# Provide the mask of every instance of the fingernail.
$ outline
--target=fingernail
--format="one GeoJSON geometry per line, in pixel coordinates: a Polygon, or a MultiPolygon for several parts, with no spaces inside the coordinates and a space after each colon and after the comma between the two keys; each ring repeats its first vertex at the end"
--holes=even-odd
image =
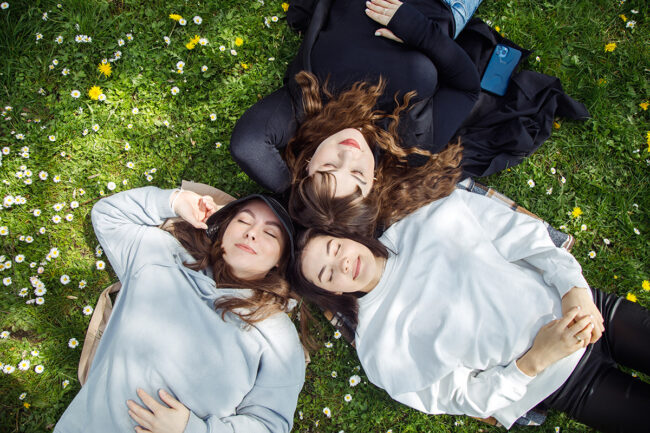
{"type": "Polygon", "coordinates": [[[381,36],[381,32],[377,31],[373,34],[376,36],[381,36]]]}
{"type": "Polygon", "coordinates": [[[593,315],[590,314],[589,316],[592,320],[593,319],[593,315]]]}
{"type": "Polygon", "coordinates": [[[576,306],[576,307],[578,310],[582,308],[580,306],[576,306]]]}

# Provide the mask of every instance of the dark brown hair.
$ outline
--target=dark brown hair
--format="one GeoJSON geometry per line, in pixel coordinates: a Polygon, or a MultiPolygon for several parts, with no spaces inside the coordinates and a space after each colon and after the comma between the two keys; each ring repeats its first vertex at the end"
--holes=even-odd
{"type": "Polygon", "coordinates": [[[319,287],[307,279],[302,272],[303,253],[309,241],[319,236],[332,236],[340,238],[347,238],[360,243],[368,248],[377,257],[388,258],[388,250],[380,241],[373,237],[367,237],[352,233],[345,234],[341,232],[327,231],[320,228],[312,227],[304,231],[298,235],[295,247],[295,259],[291,263],[287,274],[293,291],[308,302],[317,306],[324,311],[330,311],[337,314],[350,324],[351,328],[355,331],[358,321],[358,304],[357,299],[362,293],[349,293],[335,294],[319,287]]]}
{"type": "Polygon", "coordinates": [[[400,102],[395,96],[396,109],[388,114],[375,109],[376,103],[386,87],[382,77],[376,85],[365,82],[357,82],[349,89],[335,96],[328,90],[326,82],[321,88],[315,75],[302,71],[294,77],[303,91],[303,108],[305,117],[296,134],[288,144],[285,157],[292,174],[292,187],[289,210],[293,218],[305,227],[319,225],[325,229],[330,229],[333,222],[348,227],[348,232],[369,236],[373,235],[376,227],[387,227],[427,203],[451,194],[462,173],[461,167],[462,149],[459,140],[449,144],[445,150],[434,155],[427,151],[416,147],[404,148],[399,143],[398,127],[400,114],[406,110],[416,92],[408,92],[400,102]],[[383,153],[375,170],[375,182],[368,196],[362,199],[359,192],[351,197],[335,198],[331,182],[315,176],[308,176],[307,166],[318,145],[329,136],[345,128],[358,128],[371,147],[379,148],[383,153]],[[427,159],[421,166],[409,166],[406,158],[412,155],[427,159]],[[388,128],[382,129],[377,122],[388,120],[388,128]],[[374,218],[359,224],[361,215],[374,218]]]}
{"type": "Polygon", "coordinates": [[[220,311],[223,319],[227,311],[235,314],[249,325],[262,320],[277,312],[288,310],[289,301],[292,297],[285,276],[289,263],[288,242],[289,236],[283,235],[284,243],[281,250],[282,254],[278,266],[271,269],[264,278],[253,280],[243,280],[236,277],[223,258],[223,251],[221,245],[224,233],[229,224],[239,212],[249,202],[245,202],[228,210],[219,225],[215,242],[211,242],[204,229],[197,229],[187,222],[183,221],[176,222],[168,229],[195,260],[193,263],[183,263],[189,268],[194,270],[211,269],[217,288],[244,288],[252,290],[252,295],[246,298],[232,297],[224,297],[215,301],[214,308],[220,311]]]}

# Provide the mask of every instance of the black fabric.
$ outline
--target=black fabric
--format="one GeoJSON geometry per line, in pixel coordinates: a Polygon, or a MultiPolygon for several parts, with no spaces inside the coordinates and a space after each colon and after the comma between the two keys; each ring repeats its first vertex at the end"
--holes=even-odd
{"type": "MultiPolygon", "coordinates": [[[[589,117],[586,108],[566,95],[557,78],[529,71],[515,73],[506,96],[498,97],[478,91],[478,78],[486,66],[495,45],[501,43],[516,47],[514,43],[503,38],[478,19],[471,20],[455,42],[449,37],[451,14],[439,0],[410,0],[400,8],[389,24],[389,28],[406,41],[403,45],[377,37],[364,39],[361,43],[402,48],[420,60],[431,61],[430,71],[436,70],[437,76],[421,81],[429,83],[419,90],[428,96],[415,99],[410,110],[400,118],[399,136],[402,146],[417,146],[435,153],[441,151],[452,137],[460,135],[465,148],[463,163],[465,176],[482,177],[517,164],[525,157],[533,153],[550,134],[555,115],[577,119],[589,117]],[[433,90],[433,80],[438,83],[433,90]]],[[[370,20],[358,11],[360,0],[294,0],[290,6],[286,19],[292,26],[306,32],[298,53],[287,69],[284,87],[251,107],[237,123],[229,146],[235,160],[250,177],[265,188],[275,192],[285,192],[290,184],[290,175],[282,157],[286,145],[303,119],[301,92],[293,77],[301,70],[312,70],[312,50],[322,30],[327,30],[329,15],[332,8],[339,12],[352,8],[356,11],[354,19],[370,20]]],[[[391,50],[387,50],[387,62],[396,73],[409,66],[398,61],[404,57],[390,57],[391,50]]],[[[389,112],[395,107],[391,96],[387,91],[379,108],[389,112]]],[[[322,71],[314,71],[322,80],[328,75],[327,62],[319,58],[317,62],[322,71]]],[[[416,165],[423,163],[422,158],[412,158],[408,163],[416,165]]],[[[335,69],[343,76],[345,68],[338,63],[335,69]]],[[[414,84],[402,90],[402,94],[415,88],[414,84]]],[[[351,85],[339,79],[338,86],[351,85]]],[[[387,76],[390,83],[401,81],[387,76]]],[[[419,71],[427,70],[420,62],[419,71]]],[[[363,64],[363,58],[359,58],[358,64],[363,64]]]]}
{"type": "Polygon", "coordinates": [[[639,305],[613,295],[596,290],[592,290],[595,302],[605,320],[605,332],[599,341],[590,346],[566,382],[543,402],[539,407],[557,409],[565,412],[571,417],[603,432],[632,432],[647,431],[648,425],[646,412],[650,406],[650,385],[619,370],[618,363],[649,375],[650,368],[650,313],[639,305]]]}
{"type": "MultiPolygon", "coordinates": [[[[466,175],[477,177],[487,176],[520,163],[525,157],[531,155],[551,134],[555,117],[559,116],[571,119],[584,119],[590,116],[584,105],[574,100],[565,93],[558,78],[527,70],[513,73],[507,93],[502,98],[483,91],[471,113],[457,132],[463,143],[465,149],[463,167],[466,175]]],[[[458,37],[456,42],[465,49],[482,76],[495,45],[500,43],[522,50],[523,54],[522,59],[526,58],[530,53],[500,35],[480,20],[472,19],[458,37]]]]}

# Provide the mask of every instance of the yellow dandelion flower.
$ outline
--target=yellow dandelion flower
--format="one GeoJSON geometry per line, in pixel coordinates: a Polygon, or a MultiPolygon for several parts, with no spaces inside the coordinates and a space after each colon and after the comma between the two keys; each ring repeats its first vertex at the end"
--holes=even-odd
{"type": "Polygon", "coordinates": [[[632,294],[633,293],[628,293],[626,297],[627,300],[633,302],[637,302],[637,298],[636,295],[632,294]]]}
{"type": "Polygon", "coordinates": [[[104,75],[108,77],[110,76],[112,72],[112,68],[110,63],[107,63],[103,62],[99,64],[98,65],[98,71],[104,75]]]}
{"type": "Polygon", "coordinates": [[[98,100],[99,97],[103,92],[101,88],[97,86],[93,86],[89,89],[88,93],[89,97],[94,100],[98,100]]]}
{"type": "Polygon", "coordinates": [[[191,41],[189,42],[185,45],[188,50],[191,50],[195,48],[196,44],[191,41]]]}
{"type": "Polygon", "coordinates": [[[646,280],[645,279],[642,283],[642,289],[646,291],[650,291],[650,281],[646,280]]]}
{"type": "Polygon", "coordinates": [[[24,402],[23,405],[25,409],[29,409],[31,405],[30,403],[26,402],[24,402]]]}
{"type": "Polygon", "coordinates": [[[616,275],[613,276],[614,279],[618,279],[618,276],[616,275]]]}
{"type": "Polygon", "coordinates": [[[288,12],[287,11],[289,7],[289,4],[285,2],[281,4],[281,6],[284,12],[288,12]]]}
{"type": "Polygon", "coordinates": [[[605,48],[604,48],[606,52],[612,52],[616,49],[617,45],[617,44],[613,42],[605,45],[605,48]]]}
{"type": "Polygon", "coordinates": [[[574,218],[578,218],[581,214],[582,216],[583,212],[580,207],[574,207],[573,212],[572,210],[571,216],[574,218]]]}
{"type": "Polygon", "coordinates": [[[597,85],[603,85],[607,83],[607,80],[602,78],[600,78],[597,83],[599,84],[597,85]]]}
{"type": "Polygon", "coordinates": [[[622,22],[626,22],[627,21],[627,17],[623,14],[619,15],[619,17],[624,21],[622,22]]]}
{"type": "Polygon", "coordinates": [[[647,111],[649,106],[650,106],[650,103],[646,101],[647,102],[643,102],[638,105],[645,111],[647,111]]]}
{"type": "Polygon", "coordinates": [[[182,19],[182,16],[177,14],[170,14],[169,17],[171,19],[178,22],[178,21],[182,19]]]}
{"type": "Polygon", "coordinates": [[[498,25],[493,28],[498,32],[500,32],[500,30],[501,30],[499,26],[498,25]]]}
{"type": "Polygon", "coordinates": [[[235,40],[235,45],[239,47],[240,46],[242,45],[244,41],[243,40],[242,38],[238,37],[235,40]]]}
{"type": "Polygon", "coordinates": [[[200,41],[201,37],[199,35],[195,35],[190,41],[191,42],[195,44],[196,44],[200,41]]]}
{"type": "Polygon", "coordinates": [[[559,124],[561,123],[555,122],[553,124],[554,129],[560,129],[561,125],[559,124]]]}
{"type": "Polygon", "coordinates": [[[249,65],[245,63],[241,63],[242,68],[246,70],[247,69],[249,69],[249,65]]]}

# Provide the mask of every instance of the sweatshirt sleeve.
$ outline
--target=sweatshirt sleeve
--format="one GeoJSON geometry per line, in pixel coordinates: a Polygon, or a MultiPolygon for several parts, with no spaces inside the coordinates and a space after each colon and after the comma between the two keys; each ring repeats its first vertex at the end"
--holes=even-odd
{"type": "Polygon", "coordinates": [[[267,326],[263,332],[265,340],[268,345],[256,371],[257,375],[254,386],[237,407],[236,414],[221,418],[211,416],[203,420],[192,413],[184,433],[288,433],[292,430],[294,413],[297,405],[298,396],[304,382],[305,366],[303,351],[293,324],[287,318],[284,320],[266,319],[263,324],[258,323],[255,327],[267,326]]]}
{"type": "Polygon", "coordinates": [[[403,3],[389,22],[388,28],[406,44],[416,48],[429,57],[437,68],[439,83],[439,87],[431,100],[434,116],[432,123],[434,133],[433,142],[434,147],[447,143],[470,113],[480,94],[480,79],[477,68],[465,51],[447,34],[445,34],[434,20],[430,20],[411,4],[403,3]]]}
{"type": "Polygon", "coordinates": [[[579,287],[590,288],[582,273],[581,266],[573,256],[566,250],[555,246],[550,237],[546,228],[542,222],[528,215],[515,211],[489,198],[465,191],[458,191],[475,220],[482,228],[484,232],[500,255],[510,262],[523,261],[531,265],[539,271],[546,283],[556,288],[561,298],[573,287],[579,287]]]}
{"type": "Polygon", "coordinates": [[[462,367],[457,368],[451,373],[425,389],[415,392],[409,392],[392,396],[396,400],[423,412],[434,414],[462,414],[479,417],[489,417],[495,412],[519,400],[524,396],[527,386],[533,379],[519,370],[516,365],[516,360],[505,366],[498,366],[482,371],[476,371],[462,367]]]}
{"type": "Polygon", "coordinates": [[[151,256],[140,249],[142,241],[147,231],[162,223],[165,219],[176,216],[170,206],[170,196],[173,190],[164,190],[154,187],[144,187],[121,192],[101,200],[93,207],[91,215],[92,223],[97,237],[119,279],[123,281],[125,276],[133,266],[137,266],[137,259],[143,259],[151,256]]]}

